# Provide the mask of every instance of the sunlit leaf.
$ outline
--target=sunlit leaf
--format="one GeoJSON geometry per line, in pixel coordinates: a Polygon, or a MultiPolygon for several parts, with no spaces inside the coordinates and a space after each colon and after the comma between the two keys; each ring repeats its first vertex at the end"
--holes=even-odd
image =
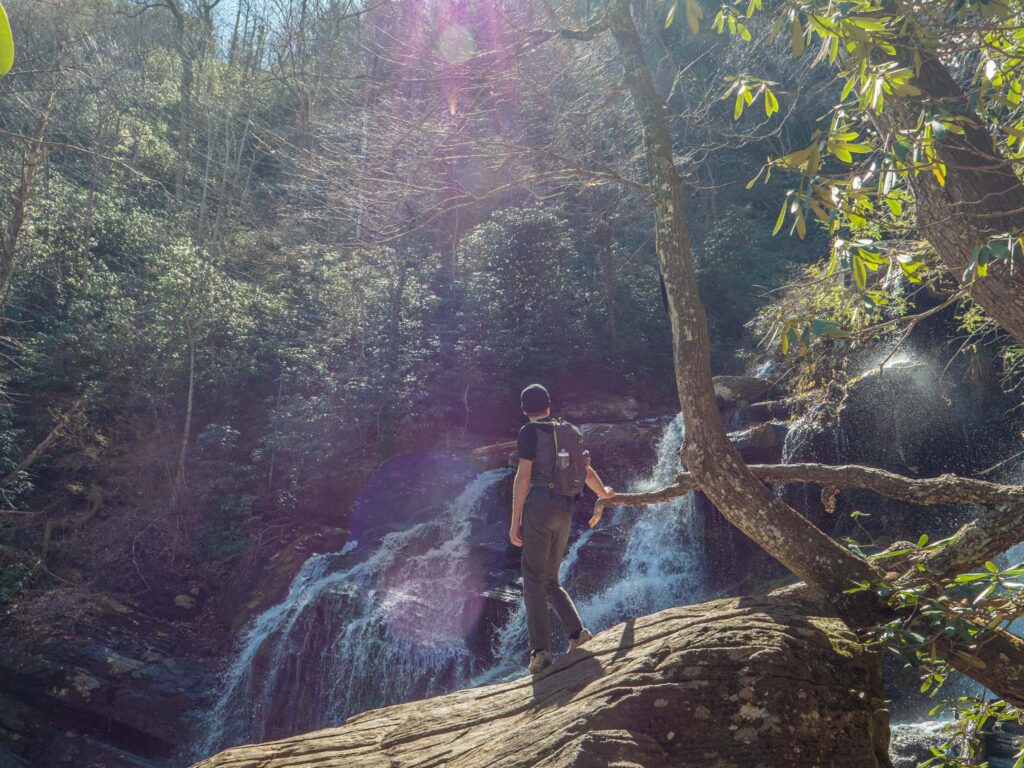
{"type": "Polygon", "coordinates": [[[804,51],[805,47],[804,34],[798,16],[794,15],[791,21],[791,53],[794,60],[799,58],[804,51]]]}
{"type": "Polygon", "coordinates": [[[773,236],[777,234],[780,230],[783,225],[788,205],[788,200],[784,201],[780,211],[772,233],[773,236]]]}
{"type": "Polygon", "coordinates": [[[13,64],[15,50],[13,38],[9,22],[2,4],[0,2],[0,77],[9,72],[13,64]]]}
{"type": "Polygon", "coordinates": [[[686,16],[688,25],[691,33],[696,34],[699,32],[700,22],[704,17],[703,11],[699,4],[694,0],[686,0],[686,16]]]}

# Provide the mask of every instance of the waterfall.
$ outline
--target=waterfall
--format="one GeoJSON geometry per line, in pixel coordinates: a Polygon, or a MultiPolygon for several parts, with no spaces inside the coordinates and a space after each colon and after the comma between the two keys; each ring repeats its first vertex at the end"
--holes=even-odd
{"type": "MultiPolygon", "coordinates": [[[[695,513],[692,493],[660,504],[614,510],[597,529],[587,530],[571,545],[562,564],[560,576],[574,600],[585,626],[596,633],[628,619],[652,613],[676,605],[699,602],[705,594],[705,584],[701,521],[695,513]],[[620,554],[598,564],[585,555],[601,536],[614,537],[612,549],[620,554]],[[597,574],[585,572],[598,567],[602,570],[597,574]]],[[[522,674],[527,650],[525,607],[521,603],[498,636],[495,665],[471,682],[479,684],[522,674]]],[[[684,434],[683,420],[680,414],[665,429],[658,444],[656,465],[651,476],[633,484],[632,491],[649,491],[669,485],[683,468],[678,457],[684,434]]]]}
{"type": "Polygon", "coordinates": [[[467,624],[482,609],[483,575],[472,551],[474,523],[480,523],[482,500],[510,470],[492,470],[476,476],[438,516],[385,536],[377,549],[364,560],[348,567],[341,553],[317,555],[307,561],[293,581],[285,599],[259,616],[244,635],[237,657],[225,676],[223,691],[212,715],[204,753],[240,743],[258,741],[336,724],[357,711],[450,691],[478,671],[479,663],[465,642],[467,624]]]}
{"type": "MultiPolygon", "coordinates": [[[[492,661],[466,644],[467,627],[481,616],[488,572],[475,550],[487,525],[507,530],[506,502],[501,502],[501,514],[488,517],[487,498],[498,504],[496,485],[511,472],[493,469],[474,477],[440,515],[386,535],[373,552],[354,564],[347,554],[355,545],[350,542],[342,552],[312,556],[300,569],[283,601],[257,616],[243,636],[213,713],[202,755],[239,743],[259,741],[337,724],[358,711],[442,693],[469,685],[524,673],[526,657],[525,613],[521,602],[496,629],[492,661]]],[[[624,620],[678,604],[696,602],[704,596],[702,527],[694,512],[692,494],[657,505],[610,510],[597,530],[586,529],[569,547],[561,572],[588,627],[597,632],[624,620]]],[[[677,455],[684,433],[681,416],[666,426],[658,445],[656,466],[650,477],[632,484],[630,490],[651,490],[671,483],[682,468],[677,455]]]]}

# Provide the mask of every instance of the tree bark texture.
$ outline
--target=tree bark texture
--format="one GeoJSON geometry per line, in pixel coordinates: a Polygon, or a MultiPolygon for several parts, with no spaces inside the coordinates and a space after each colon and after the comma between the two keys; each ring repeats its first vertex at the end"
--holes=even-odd
{"type": "MultiPolygon", "coordinates": [[[[717,410],[711,374],[707,317],[699,297],[689,240],[679,176],[675,165],[663,98],[657,93],[632,16],[630,0],[610,0],[606,14],[608,28],[616,40],[623,65],[625,82],[633,100],[641,124],[655,218],[657,254],[666,292],[673,333],[675,377],[687,431],[680,455],[702,491],[725,518],[804,581],[821,592],[855,626],[869,626],[885,619],[882,603],[873,603],[868,593],[850,599],[845,593],[853,582],[879,583],[883,575],[879,568],[835,542],[781,500],[751,472],[728,439],[717,410]]],[[[1000,652],[966,671],[1009,701],[1024,701],[1024,689],[1019,678],[1001,674],[1007,665],[1024,664],[1024,643],[1006,633],[995,632],[991,643],[1000,645],[1000,652]]],[[[970,666],[962,649],[938,643],[935,650],[960,669],[970,666]]],[[[994,521],[987,534],[979,532],[974,548],[977,553],[994,544],[997,525],[994,521]]],[[[1005,503],[1001,524],[1019,507],[1005,503]]],[[[1007,191],[1005,182],[997,189],[1007,191]]]]}
{"type": "Polygon", "coordinates": [[[17,248],[21,231],[28,220],[34,179],[46,152],[44,139],[53,108],[58,86],[55,82],[45,96],[33,135],[26,144],[18,188],[12,196],[12,213],[6,232],[0,232],[0,307],[6,304],[10,292],[17,261],[17,248]]]}
{"type": "MultiPolygon", "coordinates": [[[[918,230],[935,250],[944,266],[961,283],[975,246],[985,243],[995,234],[1024,228],[1024,186],[1016,174],[1012,163],[1001,154],[980,118],[969,106],[969,99],[936,56],[918,48],[922,58],[921,71],[913,83],[924,92],[920,97],[887,96],[888,106],[875,120],[883,131],[893,134],[914,130],[922,109],[930,113],[938,111],[965,118],[963,136],[950,132],[938,143],[938,155],[946,166],[945,182],[942,186],[930,170],[925,169],[908,179],[915,194],[918,230]]],[[[997,323],[1020,343],[1024,343],[1024,270],[1020,263],[1012,265],[1003,260],[992,264],[986,277],[974,279],[969,294],[997,323]]]]}
{"type": "Polygon", "coordinates": [[[688,234],[679,174],[675,166],[664,102],[656,90],[644,55],[642,43],[631,15],[630,0],[610,0],[607,12],[608,26],[617,43],[626,81],[641,123],[656,224],[656,250],[668,300],[674,344],[675,379],[687,430],[681,454],[686,466],[698,480],[701,489],[729,521],[798,576],[829,595],[840,595],[854,581],[870,580],[879,574],[866,562],[830,538],[779,499],[750,472],[728,439],[718,413],[712,381],[707,317],[699,295],[688,234]]]}

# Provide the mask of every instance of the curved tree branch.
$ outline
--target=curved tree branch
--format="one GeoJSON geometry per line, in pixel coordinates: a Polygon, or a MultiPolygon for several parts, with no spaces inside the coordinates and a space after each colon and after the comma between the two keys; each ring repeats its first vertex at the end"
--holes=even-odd
{"type": "MultiPolygon", "coordinates": [[[[782,465],[748,465],[750,472],[762,482],[810,483],[819,485],[829,491],[840,489],[867,490],[889,498],[921,505],[952,503],[983,505],[987,510],[962,527],[947,546],[928,553],[914,561],[923,565],[936,577],[950,577],[981,565],[999,555],[1024,539],[1024,486],[1008,485],[948,474],[933,478],[910,478],[883,470],[859,465],[834,466],[812,463],[782,465]]],[[[674,484],[651,492],[634,494],[619,494],[611,500],[598,500],[590,525],[597,525],[606,506],[643,505],[663,502],[700,488],[700,484],[690,472],[678,474],[674,484]]]]}

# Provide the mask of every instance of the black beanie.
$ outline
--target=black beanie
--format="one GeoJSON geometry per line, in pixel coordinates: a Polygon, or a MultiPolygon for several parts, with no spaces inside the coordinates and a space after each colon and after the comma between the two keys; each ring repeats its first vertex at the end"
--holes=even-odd
{"type": "Polygon", "coordinates": [[[539,384],[531,384],[524,389],[521,394],[521,407],[524,412],[530,414],[535,414],[540,413],[550,407],[551,402],[549,394],[545,387],[539,384]]]}

